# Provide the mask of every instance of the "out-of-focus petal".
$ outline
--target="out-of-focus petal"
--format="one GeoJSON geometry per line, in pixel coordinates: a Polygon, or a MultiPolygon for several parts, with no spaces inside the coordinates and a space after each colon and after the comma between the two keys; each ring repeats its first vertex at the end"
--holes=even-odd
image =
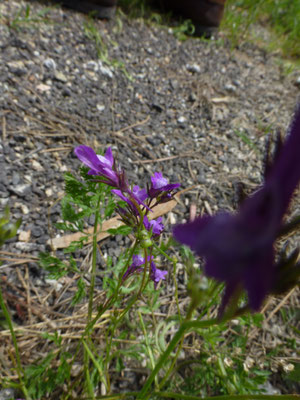
{"type": "Polygon", "coordinates": [[[164,186],[168,184],[168,180],[165,178],[163,176],[161,172],[155,172],[153,177],[151,177],[152,187],[155,189],[159,189],[164,186]]]}
{"type": "Polygon", "coordinates": [[[144,200],[148,197],[147,192],[145,189],[141,189],[138,185],[136,185],[133,187],[132,194],[136,200],[140,203],[144,202],[144,200]]]}
{"type": "Polygon", "coordinates": [[[74,151],[79,160],[91,169],[91,170],[98,171],[99,168],[101,168],[101,165],[98,157],[94,150],[87,146],[81,145],[77,147],[76,147],[74,151]]]}

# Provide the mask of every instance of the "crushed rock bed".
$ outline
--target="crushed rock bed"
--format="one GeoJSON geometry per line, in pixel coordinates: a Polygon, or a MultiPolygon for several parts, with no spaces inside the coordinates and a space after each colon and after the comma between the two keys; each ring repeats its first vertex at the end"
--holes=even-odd
{"type": "MultiPolygon", "coordinates": [[[[279,129],[284,132],[289,123],[299,95],[299,71],[286,76],[274,57],[252,44],[244,44],[241,49],[232,51],[226,40],[209,42],[194,38],[179,42],[168,29],[148,24],[141,20],[130,20],[123,16],[118,16],[118,21],[94,21],[108,51],[107,62],[99,60],[95,43],[85,32],[87,17],[73,11],[54,7],[47,13],[47,19],[18,24],[17,29],[11,29],[19,8],[30,4],[30,12],[34,15],[45,8],[45,3],[5,0],[0,3],[0,131],[0,177],[1,209],[8,204],[14,218],[23,217],[19,235],[2,248],[5,264],[0,268],[8,288],[18,287],[17,298],[10,301],[11,308],[20,295],[26,306],[24,279],[32,280],[35,289],[46,295],[54,290],[59,299],[62,287],[46,280],[36,261],[39,252],[47,250],[50,233],[49,226],[60,219],[60,209],[57,201],[64,193],[64,171],[76,172],[80,164],[73,152],[75,145],[83,144],[104,150],[111,145],[119,162],[127,172],[130,181],[145,186],[155,171],[161,171],[172,182],[182,182],[182,189],[188,189],[168,220],[174,223],[189,217],[190,205],[195,204],[199,213],[214,213],[221,209],[233,210],[235,199],[234,187],[236,182],[242,181],[250,193],[260,182],[265,135],[279,129]],[[114,59],[124,66],[117,66],[114,59]]],[[[280,326],[280,318],[276,313],[271,321],[278,323],[280,335],[267,324],[263,333],[272,347],[276,338],[290,334],[287,326],[280,326]]],[[[101,250],[116,260],[125,244],[121,236],[116,240],[106,239],[101,250]]],[[[45,305],[37,300],[36,310],[31,317],[32,322],[41,322],[45,305]]],[[[171,277],[166,283],[165,294],[172,294],[173,284],[171,277]]],[[[295,307],[298,303],[297,293],[292,293],[289,299],[295,307]]],[[[286,353],[286,363],[295,359],[295,355],[286,353]]],[[[281,299],[269,301],[273,310],[281,299]]],[[[87,252],[78,253],[78,261],[83,260],[87,252]]],[[[180,290],[184,293],[185,284],[181,283],[180,290]]],[[[69,311],[61,307],[60,313],[69,311]]],[[[254,332],[254,340],[260,332],[254,332]]],[[[295,201],[295,212],[299,209],[295,201]]]]}

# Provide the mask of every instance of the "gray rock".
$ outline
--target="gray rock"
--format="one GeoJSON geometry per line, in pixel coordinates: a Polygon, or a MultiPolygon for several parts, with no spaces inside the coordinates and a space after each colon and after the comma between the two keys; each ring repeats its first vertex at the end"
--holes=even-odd
{"type": "Polygon", "coordinates": [[[225,90],[229,92],[234,92],[232,93],[236,92],[236,87],[234,85],[230,84],[226,84],[224,87],[225,90]]]}
{"type": "Polygon", "coordinates": [[[201,71],[201,69],[199,65],[197,64],[188,64],[187,63],[186,68],[189,72],[198,73],[202,72],[201,71]]]}
{"type": "Polygon", "coordinates": [[[113,74],[111,70],[107,67],[103,66],[101,62],[99,60],[99,72],[104,75],[112,79],[113,78],[113,74]]]}
{"type": "Polygon", "coordinates": [[[12,182],[14,186],[18,185],[20,181],[20,174],[18,172],[14,171],[13,170],[12,182]]]}
{"type": "Polygon", "coordinates": [[[48,58],[44,60],[43,64],[47,69],[52,70],[56,70],[56,63],[52,58],[48,58]]]}
{"type": "Polygon", "coordinates": [[[34,227],[32,230],[32,235],[37,238],[41,236],[43,233],[43,229],[40,227],[34,227]]]}
{"type": "Polygon", "coordinates": [[[180,116],[177,120],[177,121],[180,125],[184,125],[185,124],[187,120],[186,117],[182,116],[180,116]]]}
{"type": "Polygon", "coordinates": [[[86,68],[91,71],[97,72],[99,69],[99,63],[95,62],[97,61],[91,60],[89,61],[85,64],[85,66],[86,68]]]}
{"type": "Polygon", "coordinates": [[[19,60],[21,61],[12,61],[7,63],[8,69],[14,74],[18,76],[22,76],[22,75],[26,74],[27,70],[23,61],[19,60]]]}
{"type": "Polygon", "coordinates": [[[54,77],[57,81],[65,83],[67,82],[67,78],[63,73],[59,71],[55,71],[54,76],[54,77]]]}
{"type": "Polygon", "coordinates": [[[10,400],[15,398],[15,390],[12,388],[8,388],[0,390],[0,400],[10,400]]]}
{"type": "Polygon", "coordinates": [[[29,184],[20,184],[10,187],[10,191],[17,195],[21,197],[23,197],[30,193],[31,189],[31,185],[29,184]]]}
{"type": "Polygon", "coordinates": [[[267,395],[276,395],[281,394],[281,391],[273,386],[270,382],[266,381],[263,385],[260,385],[260,388],[265,390],[267,395]]]}

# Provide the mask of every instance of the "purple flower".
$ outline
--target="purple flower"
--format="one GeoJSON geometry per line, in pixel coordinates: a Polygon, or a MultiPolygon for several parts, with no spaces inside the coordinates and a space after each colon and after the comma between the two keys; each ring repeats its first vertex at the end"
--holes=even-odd
{"type": "Polygon", "coordinates": [[[132,190],[131,193],[131,195],[140,203],[138,204],[143,204],[144,200],[148,197],[146,189],[139,189],[141,188],[137,185],[135,185],[132,190]]]}
{"type": "MultiPolygon", "coordinates": [[[[128,268],[123,277],[123,281],[129,276],[136,272],[142,272],[144,268],[142,267],[145,263],[145,258],[144,258],[140,255],[134,255],[133,258],[133,262],[128,268]]],[[[154,287],[156,288],[160,280],[164,280],[167,273],[167,271],[163,271],[157,268],[154,262],[152,261],[153,257],[154,256],[148,256],[148,261],[152,260],[150,264],[151,268],[150,278],[154,283],[154,287]]]]}
{"type": "Polygon", "coordinates": [[[154,287],[156,288],[158,284],[161,280],[165,280],[165,276],[167,275],[167,271],[161,270],[157,268],[153,261],[151,261],[151,272],[150,277],[154,283],[154,287]]]}
{"type": "Polygon", "coordinates": [[[162,217],[160,217],[155,220],[155,219],[149,221],[147,216],[144,216],[143,222],[145,227],[148,231],[151,231],[152,228],[152,231],[153,235],[160,235],[163,230],[164,230],[164,226],[162,223],[162,217]]]}
{"type": "Polygon", "coordinates": [[[160,195],[161,195],[164,200],[167,200],[171,198],[171,191],[172,191],[180,186],[180,184],[179,183],[173,184],[168,184],[168,180],[167,179],[163,177],[162,173],[158,172],[155,172],[153,177],[151,177],[151,186],[149,190],[149,194],[150,198],[154,198],[160,195]]]}
{"type": "Polygon", "coordinates": [[[93,149],[87,146],[82,145],[75,148],[75,153],[79,160],[91,169],[88,172],[89,175],[97,175],[101,176],[106,179],[103,182],[115,187],[119,187],[119,178],[118,174],[114,171],[114,161],[111,148],[109,147],[106,152],[104,156],[97,155],[93,149]]]}
{"type": "Polygon", "coordinates": [[[148,206],[144,204],[144,200],[148,197],[147,193],[145,189],[140,189],[139,185],[135,185],[132,190],[132,191],[128,189],[126,192],[122,192],[121,190],[115,189],[111,191],[111,192],[115,194],[128,204],[133,211],[137,216],[138,212],[135,205],[134,204],[133,199],[139,204],[151,211],[148,206]]]}
{"type": "Polygon", "coordinates": [[[293,193],[300,180],[300,160],[299,156],[300,140],[300,108],[299,108],[286,141],[275,160],[263,186],[255,193],[244,201],[237,214],[221,213],[214,216],[205,216],[196,218],[193,222],[177,225],[174,229],[174,236],[178,241],[191,247],[194,252],[205,259],[205,273],[209,276],[225,283],[226,287],[221,308],[224,309],[230,299],[239,288],[244,287],[248,294],[249,306],[254,310],[258,310],[266,296],[270,292],[276,270],[274,260],[274,243],[280,232],[282,225],[282,220],[287,209],[293,193]]]}
{"type": "Polygon", "coordinates": [[[140,255],[133,255],[133,261],[131,265],[129,266],[127,270],[123,276],[123,282],[127,277],[135,272],[140,272],[144,269],[143,268],[139,268],[145,263],[145,259],[140,255]]]}

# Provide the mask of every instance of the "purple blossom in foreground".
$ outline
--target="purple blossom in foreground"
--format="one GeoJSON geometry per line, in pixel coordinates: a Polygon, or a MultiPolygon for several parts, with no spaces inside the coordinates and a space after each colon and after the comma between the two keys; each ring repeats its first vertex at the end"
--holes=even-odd
{"type": "Polygon", "coordinates": [[[164,225],[162,223],[162,217],[157,218],[156,220],[154,219],[149,221],[148,217],[146,216],[145,215],[143,221],[145,228],[149,231],[151,231],[152,228],[152,231],[153,235],[160,235],[164,229],[164,225]]]}
{"type": "Polygon", "coordinates": [[[114,169],[114,160],[110,146],[107,150],[104,156],[97,155],[93,149],[87,146],[82,145],[75,148],[75,153],[79,160],[91,169],[88,172],[89,175],[97,175],[104,178],[103,182],[108,184],[114,187],[120,187],[120,177],[123,173],[117,174],[114,169]]]}
{"type": "Polygon", "coordinates": [[[160,202],[162,200],[168,200],[172,197],[171,192],[175,189],[179,187],[180,185],[179,183],[171,184],[169,184],[167,179],[163,177],[162,173],[159,172],[155,172],[153,177],[151,177],[151,186],[148,192],[150,198],[154,198],[160,196],[161,196],[160,202]]]}
{"type": "Polygon", "coordinates": [[[300,159],[299,155],[300,143],[300,109],[299,107],[287,138],[268,173],[266,180],[262,188],[244,201],[237,214],[233,215],[226,212],[213,216],[205,216],[196,218],[193,222],[177,225],[174,229],[174,237],[180,242],[191,247],[194,252],[205,259],[205,273],[212,278],[225,282],[226,286],[221,309],[223,311],[229,300],[239,288],[244,287],[248,293],[249,305],[253,310],[259,310],[265,297],[271,290],[276,277],[276,269],[274,259],[274,243],[279,234],[282,227],[282,220],[287,209],[293,193],[300,181],[300,159]]]}
{"type": "MultiPolygon", "coordinates": [[[[132,264],[129,266],[123,277],[123,281],[129,276],[136,272],[142,272],[144,268],[142,267],[145,263],[145,258],[144,258],[140,255],[134,255],[132,264]]],[[[150,279],[154,282],[155,289],[156,288],[159,281],[164,280],[167,273],[167,271],[165,271],[158,269],[153,261],[152,262],[153,257],[148,256],[148,261],[152,260],[150,265],[151,267],[150,279]]]]}

